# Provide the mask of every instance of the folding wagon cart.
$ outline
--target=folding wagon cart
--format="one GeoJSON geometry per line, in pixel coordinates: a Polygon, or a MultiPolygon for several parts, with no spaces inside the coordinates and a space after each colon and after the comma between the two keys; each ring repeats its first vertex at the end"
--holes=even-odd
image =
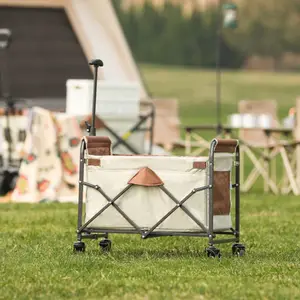
{"type": "Polygon", "coordinates": [[[82,239],[93,239],[102,238],[98,246],[104,251],[110,251],[111,243],[107,236],[112,233],[140,234],[143,239],[152,237],[173,236],[208,237],[208,246],[205,251],[209,257],[221,257],[220,250],[214,246],[221,243],[233,243],[232,248],[233,254],[243,256],[246,248],[240,243],[240,185],[239,178],[240,167],[239,163],[240,159],[238,140],[213,139],[211,143],[208,156],[194,157],[135,155],[113,155],[111,142],[108,137],[99,137],[91,135],[83,138],[81,142],[80,157],[77,240],[74,244],[74,252],[85,252],[85,244],[82,239]],[[234,189],[235,211],[235,221],[232,225],[231,193],[234,189]]]}

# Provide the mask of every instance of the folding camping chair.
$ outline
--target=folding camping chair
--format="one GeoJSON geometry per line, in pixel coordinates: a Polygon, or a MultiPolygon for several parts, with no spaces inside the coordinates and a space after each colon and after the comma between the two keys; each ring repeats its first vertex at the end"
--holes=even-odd
{"type": "Polygon", "coordinates": [[[300,195],[300,97],[296,99],[296,115],[295,122],[293,130],[293,141],[283,142],[279,143],[278,148],[280,152],[283,161],[283,165],[284,173],[282,179],[280,183],[281,190],[283,194],[287,194],[291,192],[295,195],[300,195]]]}
{"type": "Polygon", "coordinates": [[[178,99],[153,99],[153,103],[155,107],[155,117],[154,134],[154,138],[153,143],[157,145],[161,145],[167,151],[172,151],[176,147],[181,146],[179,147],[184,147],[184,142],[181,138],[180,133],[180,127],[181,123],[179,118],[179,114],[178,99]]]}
{"type": "MultiPolygon", "coordinates": [[[[242,128],[239,132],[239,137],[241,145],[241,177],[242,191],[249,191],[253,185],[260,176],[264,179],[264,191],[267,192],[270,188],[276,195],[279,192],[276,183],[276,166],[272,163],[272,170],[270,170],[270,161],[276,162],[272,159],[279,153],[275,147],[278,143],[278,135],[270,134],[268,136],[263,128],[242,128]],[[253,168],[247,178],[244,180],[245,154],[249,158],[253,165],[253,168]],[[271,172],[272,176],[269,176],[271,172]]],[[[276,102],[271,100],[257,101],[242,100],[237,107],[240,114],[249,114],[255,116],[266,114],[271,117],[271,127],[278,127],[277,108],[276,102]]]]}
{"type": "MultiPolygon", "coordinates": [[[[132,154],[145,154],[134,147],[130,140],[133,134],[141,132],[148,132],[149,140],[149,147],[147,151],[144,151],[148,154],[152,154],[153,140],[154,133],[155,115],[155,107],[151,101],[143,100],[145,101],[140,101],[140,109],[139,120],[127,130],[121,133],[104,122],[100,117],[96,116],[95,119],[95,129],[104,129],[113,137],[115,141],[113,143],[112,148],[114,151],[121,146],[127,150],[132,154]]],[[[81,120],[80,127],[90,133],[92,126],[92,115],[90,114],[81,120]]]]}

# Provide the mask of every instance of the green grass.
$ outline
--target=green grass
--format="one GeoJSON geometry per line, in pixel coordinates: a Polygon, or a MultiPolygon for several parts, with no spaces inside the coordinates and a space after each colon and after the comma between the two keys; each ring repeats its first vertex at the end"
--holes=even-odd
{"type": "MultiPolygon", "coordinates": [[[[211,300],[254,299],[300,299],[300,244],[299,239],[300,217],[300,206],[299,197],[287,196],[281,197],[252,193],[242,195],[242,241],[247,247],[247,254],[244,258],[231,257],[231,245],[221,245],[222,260],[208,259],[202,251],[207,243],[206,239],[176,237],[141,240],[140,236],[124,235],[110,235],[113,242],[112,252],[108,255],[100,254],[96,241],[86,241],[87,253],[76,255],[71,252],[75,236],[77,206],[70,204],[2,204],[0,217],[1,233],[1,266],[0,299],[144,299],[207,299],[211,300]]],[[[180,101],[181,116],[184,124],[210,123],[214,121],[214,90],[215,76],[213,72],[171,68],[167,69],[150,66],[142,66],[145,76],[155,96],[168,97],[177,97],[180,101]]],[[[259,99],[272,98],[277,100],[280,107],[280,116],[284,115],[299,93],[300,76],[293,74],[282,74],[225,72],[223,82],[224,114],[235,112],[237,101],[241,99],[259,99]]]]}
{"type": "MultiPolygon", "coordinates": [[[[180,116],[183,125],[211,124],[216,122],[216,114],[215,110],[216,104],[216,75],[214,71],[171,67],[167,68],[161,68],[149,65],[144,65],[142,69],[145,79],[154,97],[173,97],[178,98],[180,106],[180,116]]],[[[288,113],[289,108],[295,105],[296,96],[300,96],[299,81],[300,83],[300,73],[279,73],[257,72],[231,71],[224,71],[222,74],[222,120],[226,123],[228,114],[237,112],[237,105],[240,100],[276,100],[278,104],[279,118],[285,117],[288,113]]]]}
{"type": "Polygon", "coordinates": [[[1,206],[1,244],[3,248],[1,272],[2,282],[1,295],[3,299],[166,299],[256,299],[300,299],[300,250],[299,234],[300,220],[299,199],[295,197],[279,197],[256,195],[243,195],[242,202],[242,241],[247,245],[247,256],[240,258],[231,258],[230,245],[221,245],[223,257],[221,261],[207,258],[203,252],[207,239],[173,237],[143,240],[139,236],[125,235],[110,235],[113,242],[112,252],[108,255],[101,254],[96,241],[87,241],[86,254],[72,254],[72,245],[75,238],[76,216],[76,206],[69,204],[39,204],[35,205],[17,204],[6,204],[1,206]]]}

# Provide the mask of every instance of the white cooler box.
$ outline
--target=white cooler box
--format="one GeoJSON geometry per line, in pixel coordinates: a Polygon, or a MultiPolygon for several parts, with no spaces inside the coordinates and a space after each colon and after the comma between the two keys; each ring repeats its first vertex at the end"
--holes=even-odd
{"type": "MultiPolygon", "coordinates": [[[[140,87],[138,83],[131,83],[133,82],[123,83],[99,80],[97,86],[96,114],[103,119],[110,117],[116,118],[119,117],[131,119],[135,119],[138,117],[140,108],[140,87]]],[[[73,115],[84,115],[92,113],[93,91],[93,80],[67,80],[67,90],[66,113],[73,115]]]]}
{"type": "MultiPolygon", "coordinates": [[[[133,82],[115,82],[99,80],[97,86],[96,115],[103,120],[106,124],[108,126],[120,136],[124,134],[139,121],[140,105],[140,84],[133,82]]],[[[83,116],[90,115],[92,111],[94,80],[75,80],[71,79],[66,82],[67,90],[66,113],[75,116],[83,116]]],[[[140,153],[145,153],[145,132],[141,131],[132,134],[127,141],[135,149],[140,153]]],[[[128,154],[132,152],[125,147],[120,145],[113,151],[118,154],[128,154]]],[[[96,131],[98,136],[109,136],[114,144],[116,139],[109,133],[105,130],[101,129],[96,131]]]]}

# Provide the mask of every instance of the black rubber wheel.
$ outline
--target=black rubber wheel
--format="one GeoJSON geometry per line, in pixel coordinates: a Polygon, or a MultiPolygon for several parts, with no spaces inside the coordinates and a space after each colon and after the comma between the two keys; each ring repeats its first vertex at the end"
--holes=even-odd
{"type": "Polygon", "coordinates": [[[221,254],[220,250],[213,246],[209,246],[211,247],[206,248],[206,250],[205,250],[207,254],[208,257],[213,258],[218,257],[216,258],[221,258],[221,254]]]}
{"type": "Polygon", "coordinates": [[[85,252],[85,243],[80,241],[78,241],[74,243],[74,245],[73,249],[75,253],[81,252],[85,252]]]}
{"type": "Polygon", "coordinates": [[[101,251],[105,252],[109,252],[111,249],[111,240],[107,239],[103,239],[105,240],[101,240],[99,243],[99,244],[101,251]]]}
{"type": "Polygon", "coordinates": [[[246,250],[244,245],[240,244],[234,244],[232,247],[232,251],[233,255],[241,257],[245,255],[246,250]]]}

